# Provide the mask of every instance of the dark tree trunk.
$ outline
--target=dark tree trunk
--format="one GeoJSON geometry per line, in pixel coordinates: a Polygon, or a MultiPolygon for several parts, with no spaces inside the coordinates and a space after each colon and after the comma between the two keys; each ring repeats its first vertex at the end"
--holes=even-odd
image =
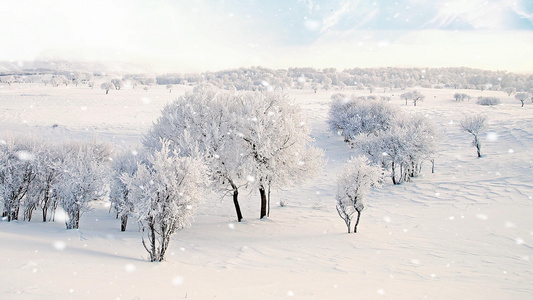
{"type": "Polygon", "coordinates": [[[356,233],[357,233],[357,227],[359,223],[360,219],[361,211],[357,209],[356,210],[357,214],[357,218],[355,223],[353,232],[356,233]]]}
{"type": "Polygon", "coordinates": [[[261,204],[260,219],[264,218],[267,214],[267,200],[266,191],[263,186],[260,186],[259,189],[261,200],[261,204]]]}
{"type": "Polygon", "coordinates": [[[241,222],[242,218],[243,218],[238,200],[238,187],[233,183],[231,183],[231,184],[233,191],[233,200],[237,216],[238,222],[241,222]]]}
{"type": "Polygon", "coordinates": [[[270,204],[271,197],[271,188],[269,184],[268,188],[267,199],[267,217],[269,217],[270,211],[271,202],[270,204]]]}
{"type": "Polygon", "coordinates": [[[128,219],[128,215],[122,215],[121,218],[121,230],[122,232],[126,231],[127,223],[128,219]]]}

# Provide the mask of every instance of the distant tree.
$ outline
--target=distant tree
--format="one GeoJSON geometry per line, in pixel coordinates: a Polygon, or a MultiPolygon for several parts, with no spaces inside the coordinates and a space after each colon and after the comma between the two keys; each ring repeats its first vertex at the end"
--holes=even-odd
{"type": "Polygon", "coordinates": [[[418,91],[417,90],[413,90],[415,91],[412,91],[412,97],[411,97],[413,101],[414,105],[415,106],[416,106],[418,101],[423,101],[425,98],[425,96],[418,91]]]}
{"type": "Polygon", "coordinates": [[[380,167],[370,165],[366,157],[357,157],[349,160],[345,165],[343,171],[337,180],[336,208],[339,215],[345,222],[347,227],[348,233],[350,233],[352,220],[355,214],[356,216],[353,232],[356,233],[360,218],[361,213],[364,208],[364,201],[371,187],[379,187],[382,180],[382,171],[380,167]]]}
{"type": "Polygon", "coordinates": [[[482,157],[481,152],[481,144],[479,140],[479,135],[482,130],[486,129],[487,125],[487,116],[479,114],[475,114],[473,115],[468,115],[463,118],[460,123],[460,126],[462,130],[469,133],[473,135],[474,139],[472,144],[477,150],[477,155],[480,159],[482,157]]]}
{"type": "Polygon", "coordinates": [[[412,100],[413,96],[412,92],[405,92],[407,93],[403,93],[399,96],[403,99],[405,99],[405,103],[407,103],[404,105],[408,105],[408,101],[411,100],[412,100]]]}
{"type": "Polygon", "coordinates": [[[102,83],[100,87],[101,87],[101,89],[105,90],[106,94],[108,94],[109,90],[114,89],[115,87],[113,83],[111,82],[105,82],[103,83],[102,83]]]}
{"type": "Polygon", "coordinates": [[[57,87],[61,84],[63,83],[63,82],[62,78],[57,76],[53,76],[50,80],[50,84],[55,87],[57,87]]]}
{"type": "Polygon", "coordinates": [[[124,82],[120,79],[112,79],[111,82],[113,85],[115,90],[119,90],[124,86],[124,82]]]}
{"type": "Polygon", "coordinates": [[[455,100],[458,101],[464,101],[466,98],[467,100],[471,98],[469,95],[462,93],[455,93],[454,96],[455,100]]]}
{"type": "Polygon", "coordinates": [[[521,102],[521,107],[525,106],[524,105],[524,102],[530,99],[533,99],[531,94],[527,92],[520,92],[515,94],[515,98],[521,102]]]}
{"type": "Polygon", "coordinates": [[[168,88],[169,92],[170,94],[172,92],[173,86],[172,84],[168,84],[166,87],[167,90],[168,88]]]}
{"type": "Polygon", "coordinates": [[[512,87],[508,87],[502,90],[506,93],[507,93],[508,96],[512,96],[510,95],[516,92],[516,88],[512,87]]]}
{"type": "Polygon", "coordinates": [[[3,76],[2,79],[3,82],[8,84],[9,86],[13,83],[15,82],[15,77],[11,75],[7,75],[9,76],[3,76]]]}
{"type": "Polygon", "coordinates": [[[197,205],[204,196],[203,187],[207,179],[205,165],[199,161],[188,157],[180,157],[178,153],[170,151],[168,142],[163,140],[161,150],[150,154],[146,162],[139,164],[137,172],[133,175],[123,174],[122,179],[127,186],[129,192],[128,197],[134,200],[134,211],[142,227],[142,231],[148,236],[146,241],[143,235],[142,244],[150,256],[150,261],[155,262],[163,261],[172,235],[178,230],[189,226],[197,205]]]}

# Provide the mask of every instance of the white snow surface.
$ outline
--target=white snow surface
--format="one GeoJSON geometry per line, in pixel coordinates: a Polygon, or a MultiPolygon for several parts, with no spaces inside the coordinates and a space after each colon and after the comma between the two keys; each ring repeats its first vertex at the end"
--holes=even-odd
{"type": "MultiPolygon", "coordinates": [[[[40,223],[40,211],[36,209],[32,223],[0,221],[0,299],[374,299],[531,299],[533,295],[533,131],[533,104],[528,103],[521,109],[520,102],[502,92],[441,89],[418,89],[427,97],[414,108],[398,96],[405,91],[396,90],[383,95],[392,97],[391,103],[408,112],[421,112],[434,121],[442,134],[441,151],[436,161],[436,173],[431,174],[430,163],[425,164],[422,175],[411,182],[393,186],[388,179],[380,190],[371,191],[356,234],[347,234],[345,225],[335,210],[336,178],[346,161],[357,153],[346,145],[339,136],[328,131],[326,121],[331,95],[339,91],[290,90],[289,95],[303,108],[317,146],[324,149],[328,162],[320,176],[299,187],[273,191],[270,218],[259,220],[259,195],[254,191],[239,193],[245,222],[237,223],[231,198],[216,194],[206,195],[191,228],[180,230],[173,236],[165,263],[150,263],[141,243],[141,235],[136,224],[130,220],[127,232],[120,232],[120,224],[109,211],[109,202],[92,202],[92,210],[82,216],[79,230],[66,230],[63,222],[40,223]],[[464,114],[479,112],[488,115],[490,129],[481,137],[483,159],[478,159],[469,134],[462,132],[458,125],[464,114]],[[503,105],[491,107],[477,105],[475,100],[456,102],[452,97],[458,91],[474,96],[496,96],[502,98],[503,105]]],[[[47,87],[37,84],[0,85],[0,131],[37,134],[46,139],[60,140],[96,138],[112,142],[122,149],[138,149],[141,135],[159,115],[161,107],[193,87],[175,86],[170,94],[164,85],[145,91],[141,88],[108,92],[85,87],[47,87]]],[[[367,95],[367,91],[346,90],[342,93],[367,95]]]]}

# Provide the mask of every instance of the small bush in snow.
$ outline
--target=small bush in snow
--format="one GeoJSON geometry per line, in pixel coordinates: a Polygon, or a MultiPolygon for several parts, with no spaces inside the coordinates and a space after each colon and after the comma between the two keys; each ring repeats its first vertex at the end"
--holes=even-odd
{"type": "Polygon", "coordinates": [[[477,104],[487,106],[491,106],[501,104],[501,100],[499,98],[493,97],[478,97],[477,104]]]}
{"type": "Polygon", "coordinates": [[[357,157],[348,161],[337,181],[336,209],[339,215],[345,222],[347,227],[348,233],[350,233],[352,220],[356,216],[353,232],[356,233],[361,213],[364,208],[364,199],[371,187],[378,187],[382,178],[382,171],[380,167],[369,165],[368,160],[364,157],[357,157]]]}

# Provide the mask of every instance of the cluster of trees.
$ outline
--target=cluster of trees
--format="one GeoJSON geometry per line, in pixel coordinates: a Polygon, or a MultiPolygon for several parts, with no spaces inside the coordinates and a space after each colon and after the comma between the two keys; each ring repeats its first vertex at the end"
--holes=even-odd
{"type": "Polygon", "coordinates": [[[378,186],[381,181],[382,171],[389,171],[393,184],[399,184],[419,175],[422,169],[422,163],[427,160],[432,161],[432,171],[434,171],[434,159],[438,149],[438,136],[434,125],[424,116],[420,114],[406,114],[401,112],[395,107],[384,101],[363,99],[357,97],[340,94],[334,94],[332,98],[328,121],[331,130],[344,138],[345,142],[358,149],[365,157],[354,158],[347,163],[343,172],[338,178],[337,209],[339,215],[346,223],[349,232],[353,216],[357,215],[354,232],[356,232],[359,218],[363,207],[363,200],[369,188],[373,186],[378,186]]]}
{"type": "Polygon", "coordinates": [[[80,217],[89,207],[90,201],[103,198],[108,195],[117,216],[121,221],[121,230],[125,230],[130,216],[137,220],[146,236],[141,239],[153,262],[163,260],[171,235],[190,224],[195,208],[206,196],[205,190],[209,189],[232,194],[238,221],[243,219],[238,199],[239,191],[245,188],[259,191],[261,207],[259,217],[269,216],[271,189],[298,184],[318,173],[323,164],[323,151],[312,146],[308,128],[298,106],[291,102],[286,95],[272,92],[232,92],[201,85],[165,107],[161,115],[144,137],[142,150],[114,153],[109,145],[96,142],[74,142],[51,144],[35,138],[20,136],[8,136],[0,140],[0,198],[7,221],[18,220],[21,208],[27,221],[31,220],[32,213],[37,207],[43,210],[43,221],[50,220],[56,207],[61,207],[68,215],[66,229],[79,228],[80,217]]]}
{"type": "Polygon", "coordinates": [[[33,212],[37,208],[41,208],[43,222],[52,219],[55,211],[58,206],[62,208],[68,216],[66,223],[67,229],[78,228],[80,217],[87,209],[90,201],[101,198],[105,195],[106,171],[106,165],[112,151],[110,145],[102,143],[74,141],[58,144],[46,142],[34,137],[26,136],[6,136],[0,140],[0,199],[3,204],[3,215],[9,221],[18,220],[22,208],[24,220],[31,221],[33,212]]]}
{"type": "Polygon", "coordinates": [[[220,88],[229,89],[246,90],[285,89],[291,87],[295,88],[328,89],[335,87],[342,90],[348,87],[359,89],[367,89],[371,92],[380,87],[385,91],[393,88],[400,89],[418,86],[426,88],[442,88],[492,90],[506,90],[511,88],[520,91],[531,92],[533,88],[533,75],[516,74],[502,71],[489,71],[467,68],[356,68],[339,71],[334,68],[317,69],[309,68],[270,69],[261,67],[252,67],[212,72],[185,74],[174,73],[170,74],[164,74],[157,76],[157,84],[189,84],[207,82],[220,88]]]}
{"type": "Polygon", "coordinates": [[[322,164],[322,151],[311,146],[312,139],[309,135],[309,129],[297,105],[291,102],[286,95],[272,92],[245,92],[223,91],[207,85],[200,85],[192,92],[184,95],[164,108],[161,115],[143,139],[143,144],[149,149],[157,150],[161,148],[161,139],[171,141],[171,147],[179,151],[180,155],[200,158],[208,164],[214,187],[232,193],[238,221],[242,219],[238,201],[239,188],[244,187],[259,190],[261,202],[260,219],[269,215],[271,189],[284,186],[290,186],[301,182],[317,173],[322,164]]]}

